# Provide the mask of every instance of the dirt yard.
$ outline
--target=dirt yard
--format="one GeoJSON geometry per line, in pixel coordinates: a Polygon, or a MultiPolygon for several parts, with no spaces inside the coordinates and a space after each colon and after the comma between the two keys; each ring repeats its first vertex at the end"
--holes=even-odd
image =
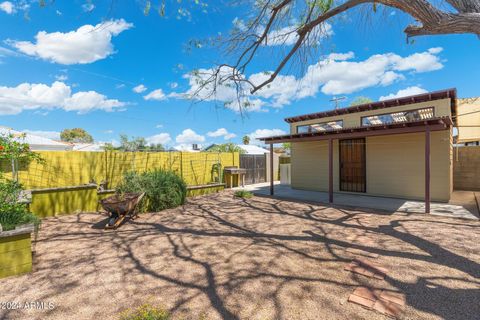
{"type": "Polygon", "coordinates": [[[87,213],[44,220],[35,249],[34,270],[32,274],[0,280],[0,302],[15,301],[21,302],[34,301],[54,304],[52,309],[0,310],[0,319],[117,319],[121,311],[147,302],[170,309],[176,319],[386,319],[383,315],[348,302],[349,295],[359,286],[398,291],[406,293],[405,319],[474,319],[480,315],[480,222],[413,214],[387,214],[349,210],[256,197],[246,200],[233,198],[230,192],[189,199],[185,207],[153,214],[144,214],[137,220],[126,224],[116,231],[105,231],[100,227],[106,216],[98,213],[87,213]],[[384,280],[357,275],[344,269],[355,255],[349,252],[348,247],[361,252],[380,255],[375,260],[389,270],[384,280]]]}

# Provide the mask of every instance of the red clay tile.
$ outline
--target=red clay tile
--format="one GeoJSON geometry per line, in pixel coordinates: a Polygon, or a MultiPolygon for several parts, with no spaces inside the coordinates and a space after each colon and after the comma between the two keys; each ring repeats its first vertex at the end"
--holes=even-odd
{"type": "Polygon", "coordinates": [[[351,294],[348,299],[349,302],[355,303],[364,307],[371,310],[373,307],[375,303],[374,301],[367,299],[361,297],[353,294],[351,294]]]}
{"type": "Polygon", "coordinates": [[[387,301],[388,300],[378,299],[374,304],[373,309],[383,314],[393,317],[397,318],[403,311],[403,308],[397,304],[387,301]]]}
{"type": "Polygon", "coordinates": [[[366,287],[359,287],[355,289],[353,293],[355,295],[372,301],[376,301],[379,297],[374,291],[366,287]]]}
{"type": "Polygon", "coordinates": [[[383,290],[380,296],[381,298],[390,302],[392,302],[401,306],[405,306],[406,302],[406,298],[404,294],[403,293],[388,291],[383,290]]]}

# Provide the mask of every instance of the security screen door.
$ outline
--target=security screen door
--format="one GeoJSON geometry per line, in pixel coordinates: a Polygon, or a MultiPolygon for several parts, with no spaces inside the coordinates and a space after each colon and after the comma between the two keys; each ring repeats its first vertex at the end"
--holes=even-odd
{"type": "Polygon", "coordinates": [[[361,192],[366,192],[366,172],[365,141],[364,137],[359,139],[350,139],[340,140],[340,191],[361,192]]]}

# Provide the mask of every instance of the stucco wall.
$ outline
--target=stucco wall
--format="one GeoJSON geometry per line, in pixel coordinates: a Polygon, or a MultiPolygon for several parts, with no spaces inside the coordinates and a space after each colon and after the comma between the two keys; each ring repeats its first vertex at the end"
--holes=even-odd
{"type": "MultiPolygon", "coordinates": [[[[315,142],[311,142],[291,143],[291,186],[298,189],[321,191],[328,191],[328,141],[317,141],[315,142]]],[[[338,158],[338,141],[335,139],[333,147],[333,155],[334,191],[338,190],[339,163],[338,158]]]]}
{"type": "MultiPolygon", "coordinates": [[[[413,199],[424,199],[425,145],[424,133],[370,137],[366,138],[366,164],[367,194],[413,199]]],[[[322,191],[328,191],[328,141],[318,141],[316,142],[306,142],[292,143],[292,188],[322,191]]],[[[452,180],[450,130],[431,132],[431,197],[433,201],[449,201],[452,189],[452,180]]],[[[333,148],[334,162],[333,170],[334,176],[334,191],[339,191],[339,153],[338,140],[335,139],[333,148]]]]}

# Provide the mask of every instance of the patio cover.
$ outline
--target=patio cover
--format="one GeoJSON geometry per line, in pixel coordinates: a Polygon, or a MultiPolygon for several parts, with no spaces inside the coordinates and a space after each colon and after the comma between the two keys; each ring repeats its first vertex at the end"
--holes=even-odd
{"type": "Polygon", "coordinates": [[[430,131],[448,130],[453,123],[451,117],[437,117],[432,119],[409,122],[401,122],[388,124],[376,125],[348,128],[334,129],[316,132],[291,134],[267,137],[257,138],[268,144],[291,142],[313,141],[333,139],[345,139],[359,137],[386,135],[407,133],[424,132],[427,126],[429,127],[430,131]]]}
{"type": "MultiPolygon", "coordinates": [[[[333,140],[338,139],[344,139],[386,135],[425,132],[425,212],[430,213],[430,131],[449,130],[453,124],[451,117],[438,117],[432,119],[417,121],[386,124],[349,128],[335,129],[310,133],[301,133],[259,138],[259,139],[270,145],[270,151],[273,155],[273,144],[277,143],[292,142],[300,142],[328,140],[329,166],[329,202],[333,204],[333,140]]],[[[273,171],[273,161],[270,161],[270,194],[274,196],[273,171]]]]}

